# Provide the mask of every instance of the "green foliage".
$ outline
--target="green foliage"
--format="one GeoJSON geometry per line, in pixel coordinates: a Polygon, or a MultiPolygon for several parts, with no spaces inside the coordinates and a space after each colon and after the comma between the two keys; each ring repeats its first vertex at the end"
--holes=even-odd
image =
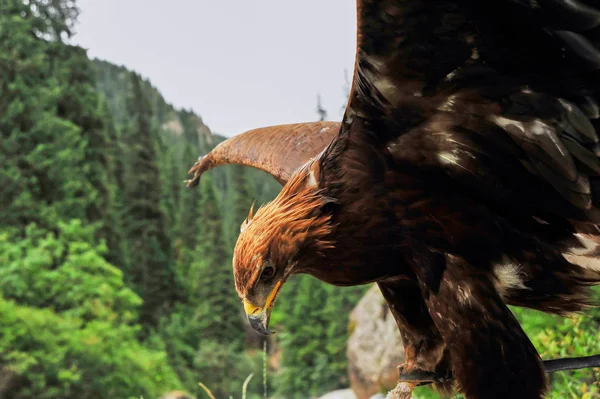
{"type": "Polygon", "coordinates": [[[109,173],[114,155],[110,145],[112,121],[107,117],[102,99],[95,91],[95,76],[83,49],[64,45],[58,41],[41,41],[37,35],[59,37],[68,30],[77,10],[65,1],[34,2],[5,1],[6,11],[0,23],[0,65],[2,69],[0,76],[0,129],[3,138],[0,153],[5,162],[4,168],[0,169],[1,199],[0,223],[23,229],[29,222],[54,229],[61,219],[79,218],[99,225],[98,235],[109,242],[111,250],[109,257],[114,261],[120,261],[119,253],[112,249],[119,240],[111,211],[113,195],[109,173]]]}
{"type": "Polygon", "coordinates": [[[182,385],[167,362],[165,349],[141,340],[137,320],[141,299],[125,284],[123,272],[106,260],[120,262],[119,249],[121,238],[117,221],[123,213],[115,201],[118,196],[115,161],[119,159],[114,146],[118,134],[103,98],[95,89],[96,75],[83,49],[63,44],[60,39],[68,35],[77,12],[72,1],[25,1],[2,0],[0,6],[0,153],[4,165],[0,170],[0,223],[4,229],[0,233],[0,315],[3,333],[0,337],[0,366],[5,384],[0,387],[0,397],[9,389],[11,398],[78,398],[155,396],[182,385]]]}
{"type": "Polygon", "coordinates": [[[24,228],[29,222],[36,222],[43,226],[54,227],[61,218],[83,217],[83,208],[79,205],[84,199],[81,193],[87,183],[81,167],[85,157],[85,143],[80,127],[60,115],[57,105],[60,101],[65,87],[60,84],[64,74],[58,53],[63,45],[57,42],[48,42],[38,39],[35,34],[43,28],[52,29],[53,22],[48,24],[32,11],[31,4],[27,5],[19,1],[8,1],[1,15],[0,35],[0,132],[2,139],[0,146],[0,157],[3,161],[3,167],[0,171],[0,225],[24,228]]]}
{"type": "MultiPolygon", "coordinates": [[[[199,234],[201,203],[200,204],[201,189],[195,189],[193,190],[185,190],[180,196],[181,206],[179,210],[185,217],[185,222],[181,221],[178,225],[179,229],[177,233],[182,247],[193,250],[201,242],[199,234]]],[[[197,119],[193,113],[182,111],[180,117],[183,129],[183,135],[186,141],[182,154],[184,159],[194,160],[201,151],[199,138],[197,130],[197,119]]],[[[212,217],[218,221],[220,220],[218,215],[212,217]]],[[[183,169],[178,177],[184,176],[183,169]]],[[[180,179],[177,179],[178,184],[181,185],[180,179]]],[[[191,259],[186,259],[185,263],[191,261],[191,259]]]]}
{"type": "Polygon", "coordinates": [[[178,280],[187,302],[179,306],[162,324],[160,330],[165,341],[173,365],[186,386],[192,386],[199,381],[207,384],[217,397],[224,397],[237,391],[236,384],[243,380],[253,369],[253,363],[248,354],[243,351],[242,311],[234,289],[229,256],[223,241],[222,224],[212,182],[211,176],[207,175],[200,184],[198,198],[186,193],[187,201],[195,200],[193,219],[185,219],[189,226],[184,226],[179,230],[189,235],[181,237],[181,242],[187,243],[179,253],[177,271],[178,280]]]}
{"type": "MultiPolygon", "coordinates": [[[[200,345],[199,349],[194,360],[196,367],[198,371],[197,375],[200,382],[210,381],[219,382],[211,389],[217,398],[228,398],[230,394],[239,397],[241,390],[242,383],[249,374],[254,372],[260,375],[262,356],[260,352],[243,352],[233,347],[225,345],[221,342],[209,340],[203,340],[200,345]]],[[[257,378],[252,380],[248,386],[248,391],[256,393],[262,392],[262,378],[257,378]]],[[[200,391],[196,394],[200,397],[200,391]]]]}
{"type": "Polygon", "coordinates": [[[228,213],[231,220],[230,227],[226,233],[226,237],[230,248],[234,247],[238,237],[242,221],[245,220],[249,213],[254,197],[251,188],[249,184],[249,180],[246,176],[246,172],[248,168],[241,166],[233,165],[230,170],[232,189],[233,192],[230,199],[231,205],[228,209],[228,213]]]}
{"type": "Polygon", "coordinates": [[[84,50],[78,47],[60,46],[55,53],[61,59],[62,71],[61,84],[63,88],[57,104],[58,114],[78,126],[85,143],[84,150],[84,159],[80,166],[85,178],[86,186],[82,188],[86,202],[82,204],[86,220],[99,226],[98,236],[106,241],[110,249],[107,256],[111,261],[122,263],[123,259],[119,243],[122,239],[115,212],[115,174],[114,167],[118,153],[115,145],[116,131],[105,100],[95,91],[96,81],[95,73],[84,50]]]}
{"type": "MultiPolygon", "coordinates": [[[[243,347],[245,335],[242,323],[246,323],[233,283],[231,264],[231,255],[242,218],[246,216],[252,199],[256,196],[259,204],[275,196],[280,187],[276,181],[261,171],[238,168],[241,174],[233,174],[234,167],[219,168],[205,175],[200,186],[192,190],[185,188],[182,182],[187,170],[198,156],[206,153],[223,138],[215,135],[209,141],[203,133],[202,119],[190,111],[173,109],[148,82],[124,68],[101,61],[94,61],[98,82],[98,88],[102,91],[115,120],[120,154],[115,163],[116,196],[119,206],[117,219],[125,222],[125,232],[131,220],[143,220],[148,225],[155,223],[149,215],[132,216],[131,207],[138,200],[131,196],[132,184],[140,184],[136,179],[146,179],[146,168],[141,168],[141,174],[135,173],[134,154],[130,145],[139,119],[133,103],[136,84],[143,96],[143,105],[137,107],[146,111],[143,122],[150,130],[153,155],[141,157],[158,169],[160,182],[152,187],[153,192],[143,196],[147,209],[155,209],[158,202],[162,217],[162,230],[173,245],[168,257],[168,265],[173,271],[178,300],[158,318],[157,332],[164,341],[171,365],[189,391],[199,392],[198,382],[202,381],[219,397],[239,394],[242,382],[251,371],[258,372],[254,365],[256,356],[250,356],[243,347]],[[215,346],[215,351],[232,360],[216,365],[207,354],[215,346]],[[221,379],[224,373],[233,377],[228,380],[221,379]],[[228,207],[237,207],[233,214],[228,207]]],[[[126,235],[125,244],[126,261],[122,267],[128,280],[137,274],[132,245],[136,235],[126,235]]],[[[251,383],[250,390],[254,391],[253,384],[260,384],[260,378],[251,383]]]]}
{"type": "Polygon", "coordinates": [[[15,237],[6,232],[0,234],[0,284],[2,294],[5,298],[15,300],[20,304],[41,308],[49,308],[66,316],[77,317],[83,320],[104,320],[112,322],[126,323],[135,320],[141,299],[124,285],[122,271],[107,262],[102,256],[106,251],[105,245],[93,244],[94,230],[88,226],[82,226],[81,221],[73,221],[67,224],[59,223],[58,233],[48,232],[33,225],[28,227],[24,238],[15,237]]]}
{"type": "Polygon", "coordinates": [[[345,346],[348,336],[348,314],[366,291],[366,287],[336,287],[325,284],[310,276],[298,276],[294,287],[291,280],[286,284],[272,318],[273,325],[281,324],[280,342],[282,351],[282,369],[277,378],[277,394],[286,398],[303,398],[322,394],[326,392],[348,386],[345,346]]]}
{"type": "Polygon", "coordinates": [[[50,310],[17,305],[13,302],[0,298],[0,320],[4,334],[0,335],[0,357],[4,370],[14,375],[10,390],[12,399],[35,398],[45,399],[69,397],[86,399],[116,397],[122,398],[155,397],[172,387],[180,386],[178,379],[167,363],[164,351],[148,349],[138,341],[136,327],[101,321],[93,321],[85,324],[76,318],[58,315],[50,310]]]}
{"type": "Polygon", "coordinates": [[[242,337],[242,311],[235,291],[229,256],[226,251],[223,239],[222,227],[211,177],[207,175],[200,185],[201,199],[199,209],[199,243],[193,255],[189,270],[186,276],[189,298],[192,298],[197,309],[202,315],[199,321],[203,337],[216,340],[234,346],[241,343],[242,337]]]}
{"type": "Polygon", "coordinates": [[[126,177],[124,189],[125,229],[128,240],[128,254],[129,264],[127,270],[137,291],[144,300],[140,316],[143,324],[154,326],[158,324],[158,319],[168,311],[168,307],[178,300],[177,288],[175,280],[175,273],[169,261],[170,253],[170,241],[164,229],[164,216],[161,207],[160,191],[156,189],[160,184],[160,176],[156,159],[156,133],[151,125],[152,111],[148,103],[138,76],[131,74],[132,91],[128,103],[128,109],[132,119],[124,136],[127,152],[126,177]]]}
{"type": "Polygon", "coordinates": [[[0,365],[12,376],[10,386],[11,398],[54,398],[75,397],[79,398],[155,396],[169,388],[181,385],[167,361],[165,352],[161,347],[149,348],[140,341],[138,335],[140,327],[135,324],[141,299],[124,284],[122,272],[102,258],[105,246],[94,243],[94,230],[78,221],[60,223],[58,232],[50,232],[32,225],[27,228],[25,238],[8,231],[0,232],[0,285],[2,289],[0,299],[0,323],[4,332],[0,336],[0,365]]]}

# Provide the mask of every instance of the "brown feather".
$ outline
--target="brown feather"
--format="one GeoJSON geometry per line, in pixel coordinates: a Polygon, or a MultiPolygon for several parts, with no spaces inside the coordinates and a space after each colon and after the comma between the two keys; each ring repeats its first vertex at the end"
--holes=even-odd
{"type": "Polygon", "coordinates": [[[201,175],[212,168],[222,165],[235,164],[253,167],[264,171],[270,174],[283,185],[298,168],[320,153],[337,133],[339,126],[339,122],[315,122],[281,125],[255,129],[239,134],[224,141],[218,145],[209,153],[198,160],[187,173],[193,177],[186,181],[188,187],[194,187],[198,185],[201,175]]]}
{"type": "Polygon", "coordinates": [[[255,215],[248,219],[246,225],[235,246],[233,263],[236,288],[240,297],[246,297],[248,289],[254,285],[260,274],[260,267],[268,257],[274,264],[285,265],[297,261],[296,256],[313,256],[333,247],[334,243],[328,238],[333,229],[329,215],[323,215],[319,210],[331,200],[321,195],[320,191],[308,183],[309,179],[310,163],[295,174],[274,200],[258,209],[255,215]]]}

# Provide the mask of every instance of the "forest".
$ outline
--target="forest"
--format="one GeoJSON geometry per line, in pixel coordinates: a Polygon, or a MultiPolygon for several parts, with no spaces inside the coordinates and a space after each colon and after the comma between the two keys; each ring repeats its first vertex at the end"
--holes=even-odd
{"type": "MultiPolygon", "coordinates": [[[[268,358],[277,355],[277,366],[268,361],[267,379],[263,379],[264,341],[249,328],[233,284],[231,258],[239,227],[255,200],[258,206],[276,196],[281,185],[259,170],[228,166],[207,173],[196,190],[185,189],[184,180],[191,164],[225,138],[211,131],[194,111],[176,108],[164,99],[157,88],[138,73],[103,60],[90,59],[84,49],[68,44],[79,13],[75,2],[67,0],[0,0],[0,234],[0,398],[134,398],[157,399],[168,391],[181,390],[197,398],[207,397],[199,382],[208,386],[216,398],[240,398],[243,382],[250,373],[256,374],[248,387],[248,398],[263,397],[264,388],[274,398],[311,398],[349,385],[345,349],[349,332],[348,315],[369,287],[336,288],[304,276],[289,281],[273,313],[272,324],[278,332],[267,341],[268,358]]],[[[514,309],[544,358],[600,353],[600,311],[565,319],[514,309]]],[[[553,380],[553,390],[566,398],[600,398],[599,372],[590,370],[557,374],[553,380]]],[[[431,397],[428,388],[419,388],[419,397],[431,397]]]]}

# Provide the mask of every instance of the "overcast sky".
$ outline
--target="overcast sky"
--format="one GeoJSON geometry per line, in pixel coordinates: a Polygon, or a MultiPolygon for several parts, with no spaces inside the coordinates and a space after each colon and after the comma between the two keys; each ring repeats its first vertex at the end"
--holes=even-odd
{"type": "Polygon", "coordinates": [[[81,13],[74,42],[88,49],[88,55],[128,67],[149,78],[169,102],[178,107],[192,108],[214,132],[229,136],[260,126],[316,120],[316,96],[319,91],[330,120],[341,120],[340,109],[344,103],[344,69],[348,70],[348,80],[352,76],[355,46],[356,18],[355,1],[351,0],[130,0],[78,0],[81,13]]]}

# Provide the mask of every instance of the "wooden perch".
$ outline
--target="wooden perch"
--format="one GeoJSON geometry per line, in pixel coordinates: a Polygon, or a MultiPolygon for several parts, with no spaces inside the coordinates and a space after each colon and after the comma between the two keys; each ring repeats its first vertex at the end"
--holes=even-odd
{"type": "Polygon", "coordinates": [[[600,367],[600,355],[593,355],[593,356],[570,358],[563,358],[559,359],[545,360],[544,363],[545,369],[547,373],[550,373],[558,371],[600,367]]]}

